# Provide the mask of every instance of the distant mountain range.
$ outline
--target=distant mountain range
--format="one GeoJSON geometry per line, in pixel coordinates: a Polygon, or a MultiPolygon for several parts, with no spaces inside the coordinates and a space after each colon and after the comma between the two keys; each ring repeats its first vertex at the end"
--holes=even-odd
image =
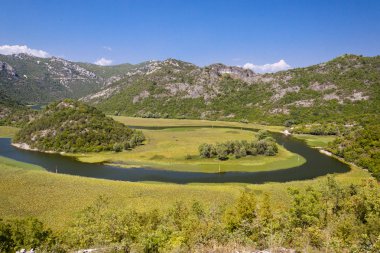
{"type": "Polygon", "coordinates": [[[293,69],[269,74],[257,74],[248,69],[220,64],[214,64],[204,67],[199,67],[193,64],[173,59],[144,62],[136,65],[126,64],[111,66],[101,66],[85,63],[77,63],[54,57],[50,58],[39,58],[23,54],[17,55],[0,55],[0,91],[17,101],[30,104],[37,103],[45,103],[64,98],[75,98],[96,106],[105,112],[146,117],[197,118],[231,120],[247,120],[265,123],[282,123],[287,120],[301,122],[309,122],[321,119],[343,121],[361,120],[363,114],[372,115],[379,115],[380,105],[380,56],[368,57],[353,55],[344,55],[327,62],[304,68],[293,69]]]}

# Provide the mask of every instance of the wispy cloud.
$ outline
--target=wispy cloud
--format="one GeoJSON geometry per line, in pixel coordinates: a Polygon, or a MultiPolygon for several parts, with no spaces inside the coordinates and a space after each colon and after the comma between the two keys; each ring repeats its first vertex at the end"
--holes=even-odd
{"type": "Polygon", "coordinates": [[[284,61],[286,60],[281,59],[281,60],[277,62],[272,64],[256,65],[252,63],[247,63],[242,67],[244,68],[253,70],[254,72],[261,73],[271,73],[279,71],[286,70],[291,68],[291,66],[284,61]]]}
{"type": "Polygon", "coordinates": [[[112,48],[108,46],[103,46],[102,48],[108,51],[112,51],[112,48]]]}
{"type": "Polygon", "coordinates": [[[9,55],[22,53],[34,56],[44,58],[50,57],[50,54],[45,51],[36,49],[32,49],[25,45],[1,45],[0,48],[0,54],[9,55]]]}
{"type": "Polygon", "coordinates": [[[94,62],[96,64],[101,66],[105,66],[110,65],[112,64],[112,60],[107,59],[102,57],[103,58],[101,58],[94,62]]]}

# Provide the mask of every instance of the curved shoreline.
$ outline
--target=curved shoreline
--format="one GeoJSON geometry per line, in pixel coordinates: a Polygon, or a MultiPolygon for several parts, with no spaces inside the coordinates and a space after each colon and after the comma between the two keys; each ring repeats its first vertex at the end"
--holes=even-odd
{"type": "Polygon", "coordinates": [[[29,144],[25,143],[15,143],[11,142],[11,145],[19,149],[30,151],[40,152],[43,153],[54,154],[58,154],[62,155],[67,153],[64,152],[48,151],[38,150],[40,149],[35,148],[31,148],[29,144]]]}

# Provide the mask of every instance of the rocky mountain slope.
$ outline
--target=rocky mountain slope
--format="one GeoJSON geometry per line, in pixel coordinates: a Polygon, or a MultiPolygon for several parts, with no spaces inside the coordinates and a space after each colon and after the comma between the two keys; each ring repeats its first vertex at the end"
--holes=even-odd
{"type": "Polygon", "coordinates": [[[245,69],[216,64],[201,68],[191,64],[171,59],[161,62],[150,62],[142,68],[137,68],[129,73],[125,78],[106,86],[98,92],[81,99],[85,101],[96,105],[101,109],[109,113],[117,113],[147,117],[200,118],[231,120],[250,120],[281,124],[285,121],[309,122],[324,119],[340,121],[351,121],[360,120],[363,114],[378,115],[380,108],[380,57],[366,57],[351,55],[345,55],[328,62],[305,68],[301,68],[270,74],[257,74],[245,69]]]}
{"type": "Polygon", "coordinates": [[[173,59],[162,61],[150,61],[135,65],[125,64],[114,66],[101,66],[85,63],[76,63],[57,58],[39,58],[21,54],[9,56],[0,55],[0,89],[9,96],[27,103],[44,103],[67,97],[75,98],[96,106],[105,112],[148,117],[199,118],[230,120],[246,120],[267,123],[281,124],[285,121],[294,122],[308,122],[323,119],[329,120],[352,121],[361,120],[363,113],[370,115],[379,115],[380,87],[380,56],[372,57],[365,57],[353,55],[344,55],[328,62],[304,68],[295,69],[269,74],[258,74],[246,69],[216,64],[204,67],[199,67],[193,64],[173,59]]]}
{"type": "Polygon", "coordinates": [[[45,103],[64,98],[78,98],[96,92],[106,85],[113,82],[122,76],[129,69],[130,65],[126,64],[114,67],[103,67],[92,64],[78,63],[68,61],[57,57],[45,58],[40,58],[24,54],[16,55],[0,55],[0,90],[4,91],[11,97],[25,103],[45,103]]]}

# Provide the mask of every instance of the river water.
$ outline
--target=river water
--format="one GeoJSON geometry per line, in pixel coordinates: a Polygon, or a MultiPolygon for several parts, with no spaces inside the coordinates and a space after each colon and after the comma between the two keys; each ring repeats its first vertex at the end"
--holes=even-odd
{"type": "Polygon", "coordinates": [[[181,184],[192,183],[225,183],[229,182],[252,183],[258,184],[268,182],[284,182],[296,180],[303,180],[310,179],[332,173],[344,173],[350,170],[349,166],[332,157],[320,153],[318,150],[308,147],[305,142],[290,136],[286,136],[282,134],[272,133],[278,144],[283,146],[290,151],[298,154],[306,159],[306,163],[296,167],[272,171],[254,172],[228,172],[218,173],[184,172],[147,168],[124,168],[102,164],[103,163],[91,164],[81,162],[71,157],[32,151],[23,150],[13,147],[9,138],[0,138],[0,156],[7,157],[19,161],[38,165],[46,169],[47,171],[80,176],[113,180],[130,181],[149,181],[168,182],[181,184]]]}

